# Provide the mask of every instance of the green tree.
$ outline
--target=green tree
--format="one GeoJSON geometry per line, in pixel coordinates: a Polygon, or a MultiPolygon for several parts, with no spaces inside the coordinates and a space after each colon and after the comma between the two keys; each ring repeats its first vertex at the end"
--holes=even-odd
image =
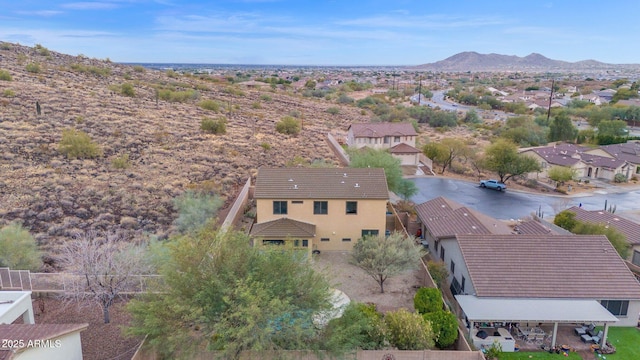
{"type": "Polygon", "coordinates": [[[565,210],[556,215],[554,218],[554,224],[568,231],[572,231],[578,222],[575,218],[576,214],[573,212],[565,210]]]}
{"type": "Polygon", "coordinates": [[[594,235],[605,235],[616,250],[622,259],[628,259],[630,252],[630,246],[626,238],[626,236],[614,228],[603,224],[599,224],[577,221],[577,222],[571,231],[575,234],[594,235]]]}
{"type": "Polygon", "coordinates": [[[452,345],[458,337],[458,323],[455,315],[449,311],[440,310],[423,314],[423,318],[430,323],[434,333],[435,344],[439,349],[444,349],[452,345]]]}
{"type": "Polygon", "coordinates": [[[403,200],[407,201],[414,195],[418,192],[418,189],[414,182],[407,179],[402,179],[398,185],[395,191],[403,200]]]}
{"type": "Polygon", "coordinates": [[[446,138],[438,142],[427,143],[423,148],[423,153],[428,157],[442,166],[441,174],[445,172],[447,168],[451,168],[453,161],[461,157],[467,156],[470,152],[470,150],[466,142],[460,139],[452,138],[446,138]]]}
{"type": "Polygon", "coordinates": [[[513,143],[504,139],[500,139],[486,148],[483,163],[486,168],[497,173],[501,182],[506,183],[510,178],[535,171],[540,171],[540,165],[534,158],[524,155],[518,154],[517,146],[513,143]]]}
{"type": "Polygon", "coordinates": [[[379,284],[381,293],[384,293],[384,282],[389,278],[417,267],[423,254],[421,248],[415,244],[413,239],[403,236],[400,232],[395,232],[388,236],[381,235],[375,236],[366,236],[360,239],[354,246],[351,255],[351,263],[365,271],[370,276],[379,284]]]}
{"type": "Polygon", "coordinates": [[[339,354],[356,349],[371,350],[381,349],[384,345],[384,324],[381,313],[377,312],[374,304],[366,304],[353,302],[348,304],[340,318],[334,319],[329,322],[323,333],[323,342],[322,347],[335,353],[339,354]]]}
{"type": "Polygon", "coordinates": [[[549,169],[548,173],[548,177],[552,180],[559,182],[563,182],[571,180],[576,176],[576,170],[572,168],[561,166],[554,166],[549,169]]]}
{"type": "Polygon", "coordinates": [[[387,331],[387,339],[391,345],[400,350],[420,350],[433,348],[434,344],[434,335],[430,323],[425,320],[420,314],[409,312],[407,309],[401,308],[399,310],[387,312],[384,318],[387,331]]]}
{"type": "Polygon", "coordinates": [[[549,141],[553,142],[556,141],[572,141],[576,139],[578,132],[577,128],[573,125],[566,111],[560,111],[554,118],[549,127],[549,141]]]}
{"type": "Polygon", "coordinates": [[[249,236],[242,232],[204,229],[200,232],[171,239],[167,245],[169,250],[159,270],[164,279],[150,293],[131,301],[127,306],[133,317],[127,333],[135,336],[146,335],[150,345],[166,358],[192,358],[193,351],[204,348],[219,350],[225,359],[237,359],[243,350],[270,350],[307,349],[317,341],[320,332],[313,324],[313,316],[319,312],[329,310],[332,293],[328,282],[322,275],[314,271],[303,253],[291,250],[251,247],[249,236]]]}
{"type": "Polygon", "coordinates": [[[472,109],[467,111],[463,119],[463,122],[466,123],[476,124],[482,122],[482,119],[480,118],[475,110],[472,109]]]}
{"type": "Polygon", "coordinates": [[[431,288],[421,287],[414,296],[414,307],[418,313],[423,314],[442,310],[444,305],[441,291],[437,288],[431,288]]]}
{"type": "Polygon", "coordinates": [[[209,194],[187,190],[181,196],[177,197],[172,201],[179,216],[175,219],[174,223],[180,233],[192,232],[199,231],[202,226],[214,217],[217,212],[223,204],[222,199],[216,195],[209,194]]]}
{"type": "Polygon", "coordinates": [[[276,123],[276,131],[283,134],[293,135],[297,135],[301,130],[301,126],[300,121],[291,116],[284,116],[280,121],[276,123]]]}
{"type": "Polygon", "coordinates": [[[427,263],[427,267],[430,274],[436,285],[441,288],[446,285],[447,280],[449,275],[449,273],[445,264],[443,261],[439,261],[429,260],[427,263]]]}
{"type": "Polygon", "coordinates": [[[622,120],[606,120],[602,121],[598,124],[598,128],[597,135],[600,136],[626,136],[627,134],[626,128],[628,124],[622,120]]]}
{"type": "Polygon", "coordinates": [[[100,156],[103,154],[101,148],[92,140],[88,134],[80,130],[72,129],[63,130],[62,137],[58,147],[59,152],[71,159],[81,158],[95,158],[100,156]]]}
{"type": "Polygon", "coordinates": [[[41,264],[40,254],[37,248],[36,242],[32,235],[18,223],[14,222],[4,226],[0,230],[0,266],[12,268],[16,270],[37,270],[41,264]]]}
{"type": "Polygon", "coordinates": [[[388,187],[392,192],[400,193],[399,189],[403,180],[401,164],[400,160],[392,156],[387,150],[381,149],[374,149],[366,147],[359,149],[347,149],[350,159],[350,167],[355,168],[383,168],[385,172],[388,187]]]}

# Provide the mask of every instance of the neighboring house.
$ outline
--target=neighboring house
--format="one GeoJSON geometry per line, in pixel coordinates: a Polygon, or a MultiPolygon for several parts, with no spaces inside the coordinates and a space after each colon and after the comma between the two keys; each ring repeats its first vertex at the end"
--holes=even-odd
{"type": "Polygon", "coordinates": [[[440,244],[442,240],[454,238],[458,234],[508,234],[512,233],[512,229],[503,222],[466,207],[452,200],[442,197],[438,197],[420,204],[415,207],[420,224],[422,234],[433,254],[439,254],[441,260],[444,256],[444,252],[440,252],[440,244]]]}
{"type": "Polygon", "coordinates": [[[460,285],[459,290],[453,295],[464,294],[478,298],[501,299],[548,299],[597,300],[613,315],[618,318],[617,326],[637,326],[640,309],[640,284],[604,235],[509,235],[491,234],[489,235],[461,235],[441,241],[439,253],[444,252],[444,261],[453,277],[460,285]]]}
{"type": "Polygon", "coordinates": [[[625,143],[599,146],[599,147],[595,149],[587,150],[586,153],[605,157],[614,158],[625,161],[629,164],[625,169],[625,174],[628,179],[634,176],[640,175],[640,143],[633,141],[625,143]]]}
{"type": "Polygon", "coordinates": [[[401,123],[382,122],[378,123],[356,123],[349,126],[347,137],[347,145],[356,148],[369,147],[379,149],[389,149],[401,143],[414,147],[417,135],[416,131],[412,124],[407,122],[401,123]]]}
{"type": "Polygon", "coordinates": [[[401,160],[401,165],[415,165],[419,164],[422,152],[416,148],[405,143],[400,143],[389,149],[391,155],[401,160]]]}
{"type": "Polygon", "coordinates": [[[38,359],[57,360],[83,360],[80,332],[87,328],[89,324],[10,324],[8,325],[0,325],[0,338],[3,342],[0,345],[0,360],[34,360],[38,359]],[[10,344],[5,341],[10,341],[13,347],[5,346],[10,344]]]}
{"type": "Polygon", "coordinates": [[[522,151],[519,153],[535,158],[540,164],[541,171],[529,173],[527,177],[538,179],[548,178],[548,171],[551,167],[556,166],[567,167],[574,170],[576,177],[582,178],[605,179],[603,180],[613,181],[616,174],[622,173],[629,178],[631,173],[631,168],[629,162],[622,158],[612,156],[605,151],[566,143],[560,143],[550,146],[531,148],[522,151]]]}
{"type": "Polygon", "coordinates": [[[332,251],[350,251],[357,240],[366,235],[385,235],[386,227],[387,206],[389,195],[384,169],[374,168],[261,168],[258,173],[254,193],[257,208],[256,221],[250,232],[255,245],[291,243],[295,247],[311,250],[332,251]]]}
{"type": "Polygon", "coordinates": [[[637,223],[613,213],[603,210],[586,210],[580,207],[573,206],[567,210],[576,214],[575,219],[583,222],[600,224],[614,228],[625,236],[627,241],[632,246],[632,253],[629,259],[633,264],[640,266],[640,224],[637,223]]]}

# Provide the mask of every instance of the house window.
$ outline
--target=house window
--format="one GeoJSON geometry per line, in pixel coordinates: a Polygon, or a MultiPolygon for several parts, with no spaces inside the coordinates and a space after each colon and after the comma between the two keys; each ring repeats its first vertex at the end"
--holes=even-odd
{"type": "Polygon", "coordinates": [[[461,292],[464,293],[465,291],[465,284],[466,280],[464,276],[461,275],[461,292]]]}
{"type": "Polygon", "coordinates": [[[389,143],[389,136],[385,136],[384,139],[384,143],[387,144],[389,143]]]}
{"type": "Polygon", "coordinates": [[[629,301],[625,300],[602,300],[601,305],[607,309],[612,315],[617,316],[627,316],[629,301]]]}
{"type": "Polygon", "coordinates": [[[453,277],[451,282],[450,289],[454,296],[462,293],[461,287],[456,278],[454,277],[453,277]]]}
{"type": "Polygon", "coordinates": [[[452,273],[452,276],[455,272],[455,264],[452,260],[450,266],[451,275],[452,273]]]}
{"type": "Polygon", "coordinates": [[[636,171],[635,172],[636,174],[640,174],[640,166],[636,166],[636,171]]]}
{"type": "Polygon", "coordinates": [[[445,258],[445,249],[443,248],[441,248],[440,257],[443,262],[445,258]]]}
{"type": "Polygon", "coordinates": [[[284,245],[284,240],[264,240],[262,241],[263,245],[284,245]]]}
{"type": "Polygon", "coordinates": [[[635,265],[636,265],[640,266],[640,252],[639,252],[636,250],[634,250],[632,259],[632,263],[635,265]]]}
{"type": "Polygon", "coordinates": [[[361,235],[364,239],[365,236],[375,236],[379,235],[379,230],[371,230],[364,229],[361,231],[361,235]]]}
{"type": "Polygon", "coordinates": [[[400,137],[399,136],[395,136],[394,138],[394,142],[400,142],[400,137]]]}
{"type": "Polygon", "coordinates": [[[293,203],[291,204],[302,204],[305,202],[298,200],[297,201],[295,200],[291,202],[293,203]]]}
{"type": "Polygon", "coordinates": [[[351,238],[342,238],[342,241],[345,242],[351,242],[351,238]]]}
{"type": "Polygon", "coordinates": [[[435,240],[435,246],[434,246],[436,254],[438,253],[439,247],[439,240],[435,240]]]}
{"type": "Polygon", "coordinates": [[[318,215],[319,214],[328,214],[328,202],[326,201],[314,201],[314,214],[318,215]]]}
{"type": "Polygon", "coordinates": [[[320,241],[322,242],[326,242],[330,241],[330,238],[321,238],[320,241]]]}
{"type": "Polygon", "coordinates": [[[302,247],[308,247],[308,241],[309,240],[306,239],[302,240],[302,247]]]}
{"type": "Polygon", "coordinates": [[[273,201],[273,214],[286,215],[287,213],[287,201],[273,201]]]}
{"type": "Polygon", "coordinates": [[[357,214],[357,201],[347,201],[346,204],[346,214],[357,214]]]}

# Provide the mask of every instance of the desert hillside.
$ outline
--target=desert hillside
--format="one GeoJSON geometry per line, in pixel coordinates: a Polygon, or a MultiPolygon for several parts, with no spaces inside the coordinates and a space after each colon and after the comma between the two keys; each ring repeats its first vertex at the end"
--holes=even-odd
{"type": "Polygon", "coordinates": [[[0,80],[0,225],[16,220],[22,221],[44,250],[53,251],[56,245],[79,231],[91,229],[111,230],[123,229],[131,239],[149,234],[165,237],[170,233],[175,214],[172,200],[188,189],[202,189],[219,193],[229,202],[239,187],[262,166],[283,166],[295,159],[337,161],[326,145],[326,133],[334,129],[344,131],[349,123],[367,121],[368,117],[355,107],[343,106],[338,114],[327,113],[327,108],[341,105],[304,98],[287,89],[247,89],[228,83],[223,77],[203,76],[198,77],[117,64],[85,57],[60,54],[41,47],[28,47],[0,42],[0,70],[10,73],[10,80],[0,80]],[[101,147],[103,155],[93,159],[70,159],[59,152],[58,146],[64,130],[73,128],[85,132],[101,147]],[[281,135],[275,131],[275,123],[292,112],[303,121],[303,129],[298,136],[281,135]],[[200,127],[203,117],[227,119],[227,134],[216,135],[203,132],[200,127]],[[183,102],[157,99],[158,89],[176,92],[191,92],[192,97],[183,102]],[[220,106],[219,110],[207,110],[198,105],[204,100],[215,100],[220,106]],[[125,96],[120,90],[125,83],[133,85],[134,96],[125,96]],[[115,166],[113,160],[128,157],[127,166],[115,166]]]}

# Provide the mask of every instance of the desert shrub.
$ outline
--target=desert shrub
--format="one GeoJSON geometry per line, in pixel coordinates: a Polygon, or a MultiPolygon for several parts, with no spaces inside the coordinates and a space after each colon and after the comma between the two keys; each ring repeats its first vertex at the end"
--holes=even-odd
{"type": "Polygon", "coordinates": [[[345,94],[341,94],[341,96],[340,94],[337,100],[339,104],[352,104],[356,101],[354,99],[345,94]]]}
{"type": "Polygon", "coordinates": [[[336,115],[340,113],[340,109],[337,107],[330,107],[325,111],[328,113],[332,115],[336,115]]]}
{"type": "Polygon", "coordinates": [[[209,99],[206,99],[199,102],[198,105],[199,106],[204,109],[213,111],[218,112],[220,108],[220,104],[217,101],[209,99]]]}
{"type": "Polygon", "coordinates": [[[32,235],[18,223],[12,223],[5,226],[0,229],[0,267],[9,267],[18,270],[37,270],[41,263],[40,254],[37,249],[36,242],[32,235]]]}
{"type": "Polygon", "coordinates": [[[174,223],[177,229],[181,233],[194,232],[199,230],[207,221],[213,218],[223,203],[219,196],[201,193],[188,190],[178,197],[174,199],[173,203],[178,215],[174,223]]]}
{"type": "Polygon", "coordinates": [[[120,88],[120,93],[125,96],[131,97],[135,97],[135,91],[133,85],[129,83],[123,83],[120,88]]]}
{"type": "Polygon", "coordinates": [[[619,173],[614,175],[614,182],[619,183],[627,182],[628,180],[625,174],[619,173]]]}
{"type": "Polygon", "coordinates": [[[0,44],[0,50],[11,50],[11,44],[9,43],[4,43],[0,44]]]}
{"type": "Polygon", "coordinates": [[[340,318],[332,319],[328,324],[324,333],[324,347],[332,350],[340,354],[346,351],[351,351],[354,349],[373,350],[380,349],[384,346],[384,325],[382,321],[382,317],[373,304],[366,304],[351,302],[345,309],[343,314],[340,318]]]}
{"type": "Polygon", "coordinates": [[[427,264],[428,270],[430,274],[437,286],[441,287],[446,285],[446,281],[449,275],[448,271],[444,262],[440,261],[428,261],[427,264]]]}
{"type": "Polygon", "coordinates": [[[271,149],[271,145],[270,144],[266,142],[263,142],[259,145],[266,151],[267,151],[271,149]]]}
{"type": "Polygon", "coordinates": [[[129,155],[126,153],[112,159],[111,162],[112,166],[117,169],[126,169],[130,167],[131,165],[130,158],[129,160],[129,155]]]}
{"type": "Polygon", "coordinates": [[[4,70],[0,70],[0,80],[3,81],[12,81],[12,77],[10,73],[8,71],[4,70]]]}
{"type": "Polygon", "coordinates": [[[199,94],[196,90],[180,91],[174,91],[167,89],[160,89],[157,94],[160,99],[171,102],[177,102],[182,103],[188,100],[192,99],[196,100],[199,96],[199,94]]]}
{"type": "Polygon", "coordinates": [[[437,311],[441,311],[443,308],[443,304],[442,295],[439,289],[435,288],[431,288],[421,287],[416,293],[414,297],[414,307],[418,313],[423,314],[437,311]]]}
{"type": "Polygon", "coordinates": [[[284,116],[280,121],[276,123],[276,131],[283,134],[296,135],[300,132],[301,128],[300,122],[296,119],[290,116],[284,116]]]}
{"type": "Polygon", "coordinates": [[[261,103],[257,101],[256,101],[252,103],[251,107],[254,109],[261,109],[262,107],[261,103]]]}
{"type": "Polygon", "coordinates": [[[145,68],[143,66],[139,65],[135,65],[133,68],[134,71],[138,73],[143,73],[145,72],[145,68]]]}
{"type": "Polygon", "coordinates": [[[430,323],[434,333],[434,337],[436,346],[441,349],[444,349],[452,345],[458,337],[458,324],[456,316],[449,311],[441,310],[423,314],[423,318],[430,323]]]}
{"type": "Polygon", "coordinates": [[[105,68],[94,66],[89,66],[77,63],[75,63],[70,65],[71,70],[82,73],[95,75],[100,76],[108,77],[111,73],[111,69],[106,67],[105,68]]]}
{"type": "Polygon", "coordinates": [[[11,89],[7,89],[3,91],[3,96],[6,97],[14,97],[16,95],[14,91],[11,89]]]}
{"type": "Polygon", "coordinates": [[[39,73],[42,71],[40,65],[37,63],[30,63],[26,65],[26,71],[32,73],[39,73]]]}
{"type": "Polygon", "coordinates": [[[387,339],[391,345],[401,350],[420,350],[432,348],[434,344],[433,337],[433,332],[430,323],[425,320],[420,314],[409,312],[407,309],[401,308],[399,310],[387,312],[384,318],[386,326],[386,331],[387,339]]]}
{"type": "Polygon", "coordinates": [[[217,134],[226,134],[226,118],[221,117],[216,120],[209,118],[204,117],[201,122],[201,130],[208,133],[217,134]]]}
{"type": "Polygon", "coordinates": [[[39,54],[43,56],[50,56],[50,51],[45,47],[39,44],[36,44],[34,47],[39,54]]]}
{"type": "Polygon", "coordinates": [[[175,72],[176,71],[170,69],[165,72],[166,75],[171,78],[175,78],[179,77],[179,74],[175,72]]]}
{"type": "Polygon", "coordinates": [[[63,131],[61,140],[58,149],[60,153],[71,159],[80,158],[94,158],[102,155],[102,151],[98,145],[92,141],[88,134],[82,131],[74,129],[67,129],[63,131]]]}
{"type": "Polygon", "coordinates": [[[268,102],[272,101],[272,97],[268,94],[262,94],[260,97],[261,100],[267,102],[268,102]]]}

